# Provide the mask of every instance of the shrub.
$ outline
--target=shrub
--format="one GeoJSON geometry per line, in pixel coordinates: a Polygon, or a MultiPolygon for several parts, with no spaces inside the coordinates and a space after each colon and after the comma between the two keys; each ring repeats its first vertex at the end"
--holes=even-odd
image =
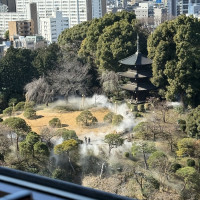
{"type": "Polygon", "coordinates": [[[182,167],[179,163],[173,163],[170,168],[170,171],[174,173],[179,169],[182,167]]]}
{"type": "Polygon", "coordinates": [[[123,120],[123,116],[121,115],[114,115],[112,119],[112,124],[115,125],[119,125],[123,120]]]}
{"type": "Polygon", "coordinates": [[[182,114],[184,113],[184,107],[182,106],[177,106],[174,108],[177,113],[182,114]]]}
{"type": "Polygon", "coordinates": [[[23,114],[25,118],[30,119],[35,119],[36,117],[36,111],[32,108],[27,108],[24,112],[24,114],[23,114]]]}
{"type": "Polygon", "coordinates": [[[75,111],[79,110],[77,109],[72,105],[66,105],[64,106],[57,106],[52,109],[57,110],[64,112],[75,111]]]}
{"type": "Polygon", "coordinates": [[[4,161],[4,156],[1,152],[0,154],[0,160],[3,161],[4,161]]]}
{"type": "Polygon", "coordinates": [[[138,123],[133,129],[133,132],[135,132],[143,130],[143,126],[144,128],[146,124],[146,122],[142,122],[138,123]]]}
{"type": "Polygon", "coordinates": [[[63,140],[68,140],[73,139],[77,140],[78,138],[78,137],[75,131],[73,130],[71,130],[63,128],[63,129],[56,130],[58,131],[56,132],[60,135],[62,135],[63,140]]]}
{"type": "Polygon", "coordinates": [[[129,152],[125,152],[124,155],[127,159],[130,155],[129,152]]]}
{"type": "Polygon", "coordinates": [[[14,108],[15,111],[24,111],[25,102],[19,102],[14,108]]]}
{"type": "Polygon", "coordinates": [[[152,185],[155,189],[159,189],[160,185],[160,182],[157,180],[152,176],[149,176],[145,179],[149,180],[147,181],[152,184],[152,185]]]}
{"type": "Polygon", "coordinates": [[[195,165],[195,160],[191,159],[188,159],[187,161],[187,165],[190,167],[194,167],[195,165]]]}
{"type": "Polygon", "coordinates": [[[3,120],[4,119],[0,118],[0,122],[3,122],[3,120]]]}
{"type": "Polygon", "coordinates": [[[53,118],[53,119],[49,121],[49,126],[53,127],[54,128],[60,128],[62,124],[61,123],[60,119],[58,118],[53,118]]]}
{"type": "Polygon", "coordinates": [[[138,110],[137,104],[136,106],[135,104],[132,108],[133,113],[134,112],[137,112],[138,110]]]}
{"type": "Polygon", "coordinates": [[[52,176],[52,178],[57,179],[65,180],[66,176],[66,171],[63,169],[57,168],[53,171],[52,176]]]}
{"type": "Polygon", "coordinates": [[[9,104],[8,102],[9,107],[13,107],[11,106],[16,105],[17,101],[17,99],[16,98],[12,98],[10,99],[9,100],[9,104]]]}
{"type": "Polygon", "coordinates": [[[143,116],[141,113],[137,112],[136,111],[135,116],[136,118],[140,117],[144,117],[143,116]]]}
{"type": "Polygon", "coordinates": [[[32,101],[28,101],[30,102],[25,102],[24,109],[25,110],[28,108],[33,108],[35,105],[36,104],[32,101]]]}
{"type": "Polygon", "coordinates": [[[128,108],[133,112],[139,111],[137,109],[137,105],[131,104],[127,104],[128,108]]]}
{"type": "Polygon", "coordinates": [[[103,122],[112,123],[112,121],[114,114],[113,112],[110,112],[105,115],[103,120],[105,121],[103,122]]]}
{"type": "Polygon", "coordinates": [[[139,104],[138,107],[138,111],[141,112],[145,112],[144,104],[139,104]]]}
{"type": "Polygon", "coordinates": [[[146,140],[149,139],[149,135],[146,129],[147,123],[148,122],[140,122],[140,123],[136,125],[133,129],[133,132],[135,132],[134,137],[134,138],[146,140]]]}
{"type": "Polygon", "coordinates": [[[186,121],[185,120],[179,119],[177,123],[178,123],[179,127],[181,130],[182,131],[184,132],[186,129],[186,121]]]}
{"type": "Polygon", "coordinates": [[[6,116],[11,116],[13,111],[13,107],[9,107],[4,110],[3,111],[3,115],[6,116]]]}
{"type": "Polygon", "coordinates": [[[84,110],[86,111],[82,111],[78,117],[77,115],[76,122],[78,124],[84,126],[89,126],[94,124],[98,122],[95,116],[93,116],[91,112],[88,110],[84,110]]]}
{"type": "Polygon", "coordinates": [[[146,103],[145,102],[144,107],[145,111],[150,110],[150,105],[152,104],[146,103]]]}

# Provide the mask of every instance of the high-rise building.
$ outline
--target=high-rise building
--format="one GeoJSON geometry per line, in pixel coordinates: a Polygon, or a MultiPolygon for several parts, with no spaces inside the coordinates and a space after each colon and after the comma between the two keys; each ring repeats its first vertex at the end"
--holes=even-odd
{"type": "Polygon", "coordinates": [[[27,19],[32,20],[33,20],[34,24],[34,34],[38,34],[38,25],[39,27],[38,19],[37,8],[37,4],[35,3],[29,3],[31,4],[27,4],[26,9],[27,19]]]}
{"type": "Polygon", "coordinates": [[[69,28],[68,19],[67,17],[63,17],[61,11],[55,11],[51,17],[45,18],[41,18],[40,21],[40,32],[43,37],[49,42],[51,43],[53,42],[57,42],[58,37],[63,30],[67,28],[69,28]]]}
{"type": "Polygon", "coordinates": [[[178,9],[177,5],[178,7],[178,4],[177,0],[168,0],[167,3],[167,13],[169,18],[174,17],[172,16],[177,16],[178,14],[177,9],[178,9]]]}
{"type": "Polygon", "coordinates": [[[27,12],[26,9],[27,4],[28,4],[32,1],[28,0],[16,0],[16,12],[21,13],[26,13],[27,12]]]}
{"type": "Polygon", "coordinates": [[[178,0],[180,8],[180,14],[188,14],[188,9],[189,3],[191,3],[194,4],[192,3],[199,4],[200,4],[200,0],[190,0],[192,1],[188,0],[178,0]]]}
{"type": "Polygon", "coordinates": [[[8,24],[9,21],[19,21],[27,19],[27,17],[26,13],[20,13],[12,12],[9,12],[5,13],[0,13],[0,37],[3,37],[6,31],[9,29],[8,24]]]}
{"type": "Polygon", "coordinates": [[[37,3],[38,17],[40,18],[44,18],[52,16],[52,11],[56,9],[60,11],[62,11],[63,17],[68,17],[69,19],[69,26],[71,27],[82,22],[90,20],[94,18],[98,18],[103,16],[106,12],[106,0],[16,0],[16,4],[17,12],[26,12],[26,6],[29,2],[33,2],[37,3]]]}
{"type": "Polygon", "coordinates": [[[200,16],[200,4],[194,3],[193,4],[191,0],[190,0],[188,6],[188,15],[193,15],[195,17],[199,18],[200,16]]]}

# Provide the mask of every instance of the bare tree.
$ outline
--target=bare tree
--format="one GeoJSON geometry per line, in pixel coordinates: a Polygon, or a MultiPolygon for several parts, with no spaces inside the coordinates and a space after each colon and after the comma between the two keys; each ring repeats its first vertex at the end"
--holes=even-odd
{"type": "Polygon", "coordinates": [[[26,100],[29,101],[33,101],[38,104],[45,103],[47,104],[53,100],[53,96],[54,94],[53,90],[44,77],[40,77],[37,81],[36,79],[26,85],[24,89],[25,89],[26,93],[26,100]]]}
{"type": "Polygon", "coordinates": [[[117,91],[119,87],[119,83],[118,76],[114,71],[106,71],[102,73],[101,79],[100,81],[102,85],[104,92],[109,93],[109,92],[113,92],[117,91]]]}
{"type": "Polygon", "coordinates": [[[0,155],[2,156],[2,160],[4,160],[5,153],[6,154],[9,150],[9,149],[12,144],[11,140],[8,138],[10,134],[11,130],[8,128],[0,124],[0,155]]]}
{"type": "Polygon", "coordinates": [[[165,124],[166,122],[166,118],[167,112],[169,109],[168,105],[167,105],[166,101],[161,101],[161,102],[157,104],[155,108],[156,108],[156,112],[160,113],[162,117],[162,120],[165,124]]]}
{"type": "Polygon", "coordinates": [[[91,88],[92,84],[93,76],[91,72],[91,65],[87,63],[86,63],[76,55],[71,55],[69,58],[68,52],[66,52],[63,48],[62,52],[63,56],[62,55],[62,59],[60,62],[60,66],[55,70],[49,73],[48,79],[52,86],[52,87],[56,94],[61,95],[67,97],[70,95],[82,95],[82,94],[86,95],[91,94],[91,88]]]}
{"type": "Polygon", "coordinates": [[[40,132],[40,137],[41,135],[42,141],[43,141],[47,144],[50,149],[53,148],[52,138],[56,136],[60,136],[59,132],[57,132],[55,128],[47,127],[48,126],[44,127],[43,127],[40,132]]]}
{"type": "Polygon", "coordinates": [[[33,101],[38,104],[42,103],[46,103],[48,106],[48,102],[50,102],[57,96],[65,96],[66,98],[70,95],[89,95],[93,93],[91,89],[94,83],[93,83],[95,78],[94,71],[90,64],[86,63],[83,59],[79,58],[77,54],[70,52],[65,49],[61,50],[62,57],[59,61],[58,67],[54,70],[48,72],[46,77],[42,77],[29,83],[25,86],[26,96],[27,101],[33,101]]]}

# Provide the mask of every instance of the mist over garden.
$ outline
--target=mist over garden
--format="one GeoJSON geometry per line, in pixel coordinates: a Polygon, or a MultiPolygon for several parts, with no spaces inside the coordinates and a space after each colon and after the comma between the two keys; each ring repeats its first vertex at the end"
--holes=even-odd
{"type": "Polygon", "coordinates": [[[160,25],[151,33],[148,28],[142,22],[138,21],[133,13],[124,11],[113,14],[107,14],[101,18],[82,23],[62,32],[58,40],[58,44],[54,43],[43,49],[34,50],[9,48],[6,54],[0,61],[0,165],[12,168],[67,181],[137,199],[170,199],[200,199],[200,105],[200,61],[199,57],[200,37],[200,23],[198,19],[182,15],[171,21],[167,21],[160,25]],[[141,53],[152,60],[152,76],[151,81],[156,88],[150,95],[144,103],[133,103],[129,92],[121,89],[119,85],[130,82],[128,79],[122,80],[119,76],[119,72],[124,72],[129,69],[118,61],[137,53],[137,34],[139,38],[139,48],[141,53]]]}

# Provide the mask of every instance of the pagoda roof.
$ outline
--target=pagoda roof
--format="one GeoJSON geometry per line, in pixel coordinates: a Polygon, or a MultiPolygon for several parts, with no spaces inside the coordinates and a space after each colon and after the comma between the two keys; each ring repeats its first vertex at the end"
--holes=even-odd
{"type": "Polygon", "coordinates": [[[148,58],[141,53],[137,51],[135,54],[128,57],[119,61],[119,63],[126,65],[132,65],[130,66],[137,65],[148,65],[152,64],[152,60],[148,58]]]}
{"type": "Polygon", "coordinates": [[[129,78],[141,78],[152,77],[152,72],[150,71],[144,70],[146,71],[137,71],[133,70],[129,70],[125,72],[119,72],[118,75],[121,76],[129,78]]]}
{"type": "Polygon", "coordinates": [[[148,83],[150,84],[146,83],[139,84],[135,83],[126,83],[128,84],[124,84],[120,86],[120,88],[125,90],[132,91],[142,91],[153,90],[157,88],[153,85],[154,84],[148,83]]]}

